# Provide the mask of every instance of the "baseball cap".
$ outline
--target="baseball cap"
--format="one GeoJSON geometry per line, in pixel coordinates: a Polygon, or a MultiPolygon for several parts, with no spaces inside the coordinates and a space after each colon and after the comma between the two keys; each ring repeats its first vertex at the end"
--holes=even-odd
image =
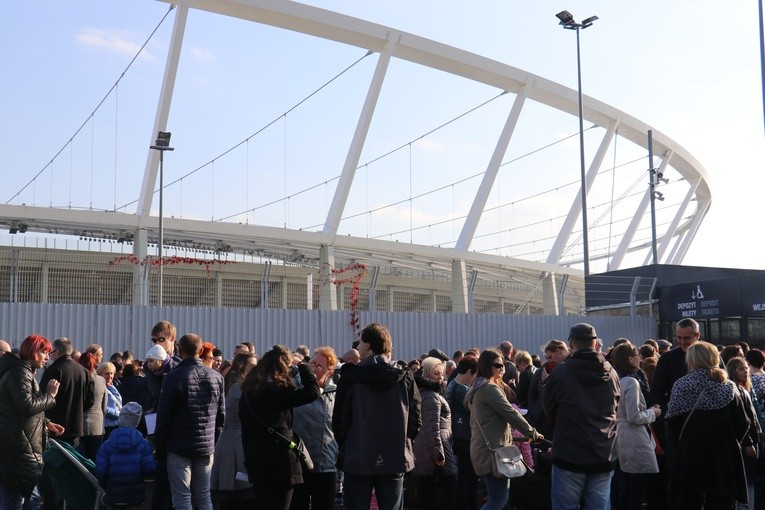
{"type": "Polygon", "coordinates": [[[578,323],[571,327],[569,335],[569,339],[588,341],[593,340],[598,338],[595,328],[591,325],[586,323],[578,323]]]}

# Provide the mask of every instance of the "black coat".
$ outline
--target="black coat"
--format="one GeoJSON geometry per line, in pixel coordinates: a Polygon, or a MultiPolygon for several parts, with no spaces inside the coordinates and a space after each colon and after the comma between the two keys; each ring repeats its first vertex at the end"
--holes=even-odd
{"type": "Polygon", "coordinates": [[[11,354],[6,354],[0,360],[0,439],[0,482],[14,488],[26,496],[31,493],[42,471],[43,463],[42,454],[46,446],[47,438],[44,412],[54,406],[56,402],[54,398],[46,393],[41,393],[35,380],[33,370],[29,363],[11,354]]]}
{"type": "Polygon", "coordinates": [[[257,487],[268,487],[280,489],[303,483],[302,469],[295,453],[275,436],[266,430],[265,426],[272,427],[274,431],[291,440],[293,436],[293,408],[313,401],[320,396],[320,392],[316,379],[307,364],[301,363],[299,367],[300,377],[303,384],[303,388],[295,388],[277,385],[274,381],[269,382],[264,390],[253,398],[248,392],[242,395],[239,407],[239,413],[242,426],[242,440],[246,465],[250,482],[257,487]]]}
{"type": "Polygon", "coordinates": [[[709,494],[733,496],[740,502],[747,502],[748,496],[742,454],[739,445],[745,438],[750,425],[741,399],[738,395],[724,408],[710,410],[698,409],[694,410],[689,419],[681,441],[679,436],[688,413],[666,418],[677,445],[673,450],[674,460],[672,464],[675,468],[672,475],[681,499],[698,494],[709,494]]]}
{"type": "Polygon", "coordinates": [[[81,365],[75,361],[68,355],[62,355],[45,370],[40,382],[40,386],[45,388],[50,380],[55,379],[59,381],[60,385],[56,398],[56,405],[46,411],[46,417],[55,423],[62,425],[66,429],[60,439],[69,440],[83,436],[84,432],[84,411],[88,409],[93,405],[95,398],[94,380],[91,374],[81,365]]]}

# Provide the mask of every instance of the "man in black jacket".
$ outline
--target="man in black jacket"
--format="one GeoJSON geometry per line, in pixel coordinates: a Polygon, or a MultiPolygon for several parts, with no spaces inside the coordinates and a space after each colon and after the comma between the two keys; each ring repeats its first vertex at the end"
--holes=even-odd
{"type": "Polygon", "coordinates": [[[373,488],[380,510],[403,510],[403,475],[414,467],[412,443],[422,424],[420,410],[420,394],[409,371],[391,363],[392,343],[390,332],[381,324],[373,323],[363,328],[358,348],[362,361],[357,365],[347,363],[343,365],[333,415],[333,430],[340,449],[338,464],[345,474],[344,483],[344,502],[346,510],[369,510],[373,488]]]}
{"type": "Polygon", "coordinates": [[[94,403],[95,394],[93,377],[83,366],[73,360],[71,356],[73,350],[71,342],[68,338],[58,338],[52,342],[53,349],[49,356],[53,362],[44,372],[40,383],[40,387],[46,387],[48,382],[52,379],[58,380],[60,384],[59,390],[56,396],[56,406],[46,411],[46,417],[50,420],[63,426],[65,430],[59,439],[77,447],[80,438],[83,434],[84,414],[94,403]]]}
{"type": "MultiPolygon", "coordinates": [[[[48,356],[52,363],[43,373],[40,383],[40,387],[47,387],[49,380],[58,380],[60,385],[56,398],[56,405],[45,412],[47,419],[64,427],[64,433],[57,439],[68,443],[76,447],[84,431],[84,411],[88,409],[93,405],[95,398],[95,391],[94,380],[88,370],[72,359],[73,348],[70,339],[61,337],[52,342],[52,350],[48,356]]],[[[40,481],[41,489],[46,509],[63,509],[63,500],[54,488],[48,476],[43,476],[40,481]]]]}
{"type": "Polygon", "coordinates": [[[616,459],[615,443],[616,435],[616,409],[620,394],[619,380],[616,372],[596,350],[597,335],[593,326],[585,323],[573,325],[569,334],[569,341],[572,352],[571,356],[553,370],[545,382],[544,407],[553,424],[552,508],[569,509],[579,508],[580,501],[584,498],[585,508],[609,508],[610,486],[616,459]]]}
{"type": "Polygon", "coordinates": [[[672,452],[676,447],[673,434],[668,430],[664,419],[673,386],[677,380],[687,374],[687,367],[685,361],[685,355],[688,348],[700,339],[700,331],[698,323],[692,318],[683,318],[676,325],[675,333],[678,342],[678,346],[662,354],[657,364],[651,384],[649,405],[660,404],[663,413],[654,424],[656,435],[666,455],[667,462],[668,494],[670,507],[675,508],[680,506],[678,493],[674,490],[672,476],[674,469],[672,465],[672,452]]]}

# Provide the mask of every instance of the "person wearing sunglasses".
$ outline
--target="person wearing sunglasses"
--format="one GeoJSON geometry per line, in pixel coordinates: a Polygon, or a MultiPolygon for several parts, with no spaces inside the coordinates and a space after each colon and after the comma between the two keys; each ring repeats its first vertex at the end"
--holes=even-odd
{"type": "Polygon", "coordinates": [[[509,388],[503,381],[505,367],[501,353],[495,349],[486,349],[479,355],[476,376],[467,394],[465,401],[470,416],[471,432],[470,454],[476,474],[483,479],[487,492],[487,500],[480,510],[500,510],[505,508],[510,497],[509,480],[504,478],[495,478],[492,474],[492,450],[512,443],[512,429],[519,430],[524,436],[534,440],[543,438],[511,404],[508,398],[509,388]]]}
{"type": "Polygon", "coordinates": [[[303,440],[310,453],[314,463],[313,471],[303,473],[304,484],[295,487],[291,509],[334,510],[334,504],[337,472],[336,468],[338,448],[332,429],[332,415],[334,408],[337,387],[333,378],[338,359],[334,350],[328,346],[322,346],[315,350],[308,363],[316,379],[321,391],[321,396],[312,402],[294,409],[294,430],[303,440]]]}

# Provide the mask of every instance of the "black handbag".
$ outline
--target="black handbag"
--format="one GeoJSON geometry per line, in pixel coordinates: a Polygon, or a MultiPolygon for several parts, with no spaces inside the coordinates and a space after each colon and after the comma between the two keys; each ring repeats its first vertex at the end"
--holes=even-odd
{"type": "Polygon", "coordinates": [[[296,455],[301,463],[303,469],[307,471],[313,471],[314,465],[311,456],[305,444],[295,431],[293,434],[293,439],[290,439],[278,432],[272,427],[266,425],[254,412],[250,404],[246,392],[242,397],[250,413],[255,419],[267,432],[275,437],[279,442],[283,444],[296,455]]]}

